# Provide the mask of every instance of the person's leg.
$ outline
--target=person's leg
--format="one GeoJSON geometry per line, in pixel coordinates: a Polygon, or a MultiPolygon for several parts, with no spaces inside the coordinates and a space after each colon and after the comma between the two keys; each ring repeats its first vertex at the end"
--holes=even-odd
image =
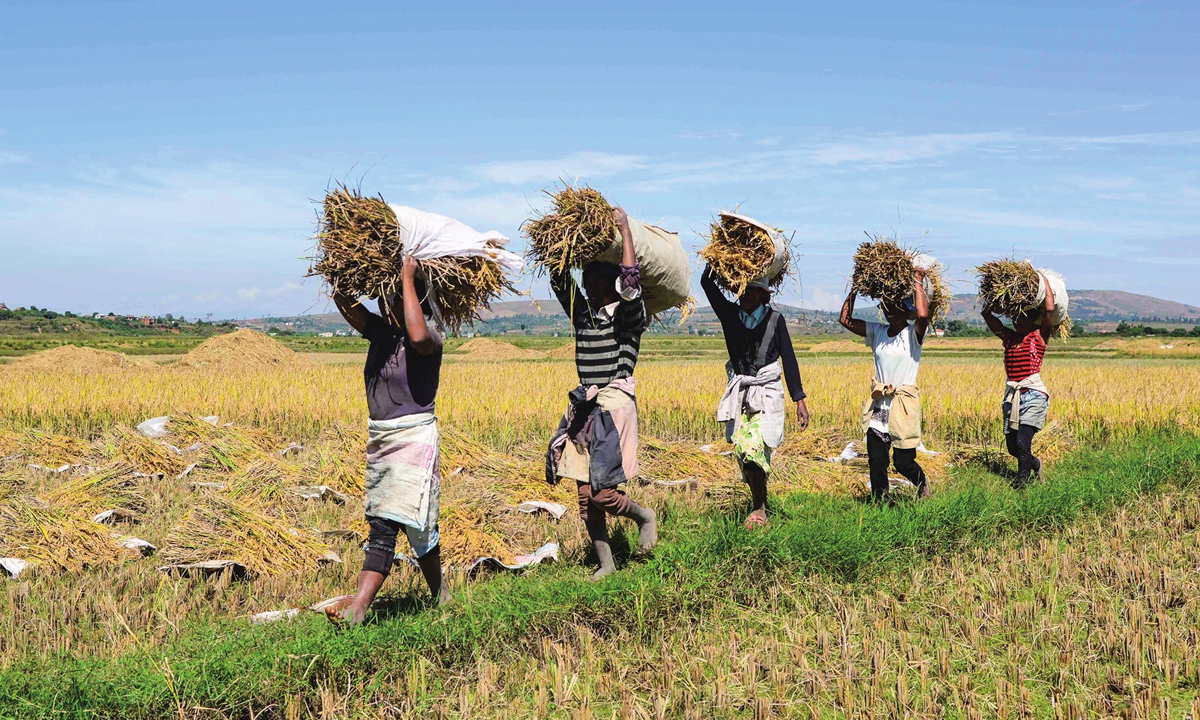
{"type": "Polygon", "coordinates": [[[649,553],[657,542],[657,522],[656,513],[651,509],[643,507],[632,501],[627,494],[615,488],[606,488],[593,493],[593,505],[601,508],[608,514],[633,520],[639,528],[639,535],[638,554],[643,555],[649,553]]]}
{"type": "Polygon", "coordinates": [[[867,440],[868,458],[872,499],[878,501],[883,499],[888,493],[889,485],[887,472],[889,460],[890,443],[883,441],[874,431],[868,431],[867,440]]]}
{"type": "Polygon", "coordinates": [[[768,518],[767,505],[767,477],[765,471],[755,463],[747,461],[742,464],[743,477],[750,490],[752,503],[751,511],[745,522],[747,527],[762,525],[766,523],[768,518]]]}
{"type": "Polygon", "coordinates": [[[895,470],[912,483],[916,489],[918,499],[930,497],[931,493],[927,477],[916,460],[917,448],[901,449],[897,448],[893,450],[893,459],[895,470]]]}
{"type": "Polygon", "coordinates": [[[1032,455],[1032,440],[1038,429],[1030,425],[1021,424],[1016,432],[1009,432],[1008,437],[1013,439],[1012,443],[1017,451],[1018,469],[1017,475],[1014,481],[1014,487],[1023,488],[1028,484],[1031,476],[1035,471],[1040,473],[1040,461],[1032,455]]]}
{"type": "Polygon", "coordinates": [[[584,482],[577,482],[577,489],[580,514],[592,543],[600,565],[596,573],[592,576],[592,580],[598,580],[615,571],[615,566],[605,520],[605,510],[593,502],[593,495],[590,483],[584,482]]]}
{"type": "Polygon", "coordinates": [[[375,517],[368,517],[370,532],[363,564],[356,592],[353,598],[341,601],[325,609],[330,620],[344,620],[354,625],[362,622],[369,607],[390,572],[395,556],[395,547],[400,525],[392,521],[375,517]]]}
{"type": "Polygon", "coordinates": [[[438,528],[435,524],[431,529],[420,531],[410,527],[405,527],[405,531],[422,574],[430,590],[432,599],[439,605],[446,603],[450,598],[448,589],[443,582],[443,574],[440,553],[440,534],[438,528]]]}

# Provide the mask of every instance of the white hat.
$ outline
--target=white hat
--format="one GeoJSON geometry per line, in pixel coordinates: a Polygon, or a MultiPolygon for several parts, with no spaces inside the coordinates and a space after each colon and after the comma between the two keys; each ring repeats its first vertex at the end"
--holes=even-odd
{"type": "Polygon", "coordinates": [[[769,292],[770,290],[770,281],[768,277],[764,275],[764,276],[758,278],[747,283],[746,287],[747,289],[756,287],[769,292]]]}

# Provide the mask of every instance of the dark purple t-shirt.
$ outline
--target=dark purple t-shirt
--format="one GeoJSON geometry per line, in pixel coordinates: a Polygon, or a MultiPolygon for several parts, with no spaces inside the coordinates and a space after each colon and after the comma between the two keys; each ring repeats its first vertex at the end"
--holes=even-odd
{"type": "Polygon", "coordinates": [[[404,334],[389,325],[379,316],[370,314],[363,336],[371,342],[364,371],[369,417],[373,420],[389,420],[412,414],[434,411],[443,353],[442,337],[432,326],[428,329],[436,344],[435,352],[424,356],[409,344],[404,334]]]}

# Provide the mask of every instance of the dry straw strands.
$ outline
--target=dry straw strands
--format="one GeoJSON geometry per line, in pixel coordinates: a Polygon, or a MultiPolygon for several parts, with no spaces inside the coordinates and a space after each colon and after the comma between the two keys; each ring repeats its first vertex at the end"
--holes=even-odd
{"type": "MultiPolygon", "coordinates": [[[[737,296],[742,295],[749,283],[763,276],[775,259],[776,246],[769,234],[762,229],[742,219],[723,213],[710,224],[708,235],[704,236],[708,241],[699,254],[712,268],[714,278],[722,288],[737,296]]],[[[776,288],[783,283],[790,271],[790,253],[786,253],[783,268],[770,281],[771,288],[776,288]]]]}
{"type": "MultiPolygon", "coordinates": [[[[913,296],[916,268],[914,261],[920,253],[902,247],[895,241],[874,235],[871,241],[862,242],[855,254],[851,288],[856,294],[877,300],[882,305],[897,307],[913,296]]],[[[937,320],[949,311],[949,292],[941,276],[940,265],[925,269],[931,290],[927,299],[931,319],[937,320]]]]}
{"type": "MultiPolygon", "coordinates": [[[[381,197],[365,197],[359,190],[342,185],[326,193],[316,235],[317,244],[308,275],[321,275],[332,293],[355,299],[363,297],[389,299],[399,294],[402,282],[403,242],[395,213],[381,197]]],[[[482,257],[441,257],[418,262],[445,325],[455,332],[479,317],[479,313],[506,291],[516,292],[498,262],[482,257]]]]}
{"type": "Polygon", "coordinates": [[[60,373],[77,374],[105,373],[113,370],[156,371],[161,369],[159,365],[147,359],[130,357],[121,353],[71,345],[64,345],[31,354],[21,359],[13,365],[13,369],[25,371],[51,371],[60,373]]]}
{"type": "Polygon", "coordinates": [[[527,256],[537,267],[552,274],[561,274],[570,270],[584,267],[613,244],[615,225],[612,215],[612,207],[599,192],[586,186],[576,188],[565,183],[563,188],[556,192],[545,190],[552,202],[552,211],[524,223],[521,230],[529,240],[527,256]]]}
{"type": "Polygon", "coordinates": [[[206,340],[175,363],[173,367],[182,369],[218,371],[222,372],[257,371],[272,367],[308,366],[308,360],[267,335],[253,330],[243,328],[230,333],[213,336],[206,340]]]}
{"type": "MultiPolygon", "coordinates": [[[[1014,257],[985,263],[977,267],[980,305],[985,311],[1015,319],[1038,315],[1043,308],[1039,299],[1044,281],[1041,274],[1028,261],[1017,261],[1014,257]]],[[[1054,331],[1062,339],[1069,337],[1072,325],[1069,315],[1054,331]]]]}

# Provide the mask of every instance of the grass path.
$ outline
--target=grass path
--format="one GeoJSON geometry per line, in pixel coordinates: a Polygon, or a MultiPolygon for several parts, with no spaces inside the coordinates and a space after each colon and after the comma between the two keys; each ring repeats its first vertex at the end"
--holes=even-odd
{"type": "Polygon", "coordinates": [[[434,657],[443,669],[475,667],[481,648],[499,656],[537,647],[543,638],[560,638],[567,626],[584,626],[600,637],[623,631],[644,641],[696,619],[749,612],[779,583],[816,575],[841,583],[858,583],[938,556],[985,545],[1012,534],[1040,534],[1059,528],[1089,513],[1105,512],[1166,488],[1195,489],[1200,483],[1200,440],[1193,437],[1157,435],[1077,453],[1058,463],[1049,482],[1017,494],[982,469],[958,468],[954,487],[921,504],[882,508],[826,496],[798,494],[778,500],[770,527],[757,533],[742,529],[739,519],[673,507],[664,512],[659,549],[650,561],[630,564],[604,584],[588,584],[584,568],[562,564],[519,577],[501,577],[469,587],[448,610],[395,608],[367,626],[350,631],[334,630],[318,617],[254,628],[240,621],[186,627],[166,646],[107,662],[61,656],[45,663],[32,660],[0,672],[0,717],[162,717],[184,708],[214,708],[232,716],[297,697],[316,702],[329,683],[356,677],[364,687],[391,682],[398,670],[434,657]]]}

